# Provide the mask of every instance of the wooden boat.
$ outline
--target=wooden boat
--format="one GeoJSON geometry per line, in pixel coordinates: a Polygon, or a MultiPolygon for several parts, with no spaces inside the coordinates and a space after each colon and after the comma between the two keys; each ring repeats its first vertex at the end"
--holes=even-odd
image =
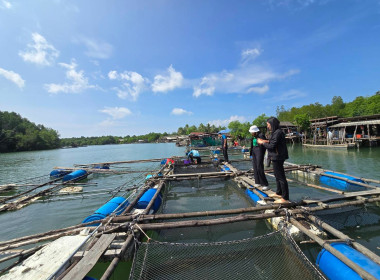
{"type": "Polygon", "coordinates": [[[346,144],[341,144],[323,145],[306,144],[302,144],[304,147],[313,148],[332,149],[349,149],[357,147],[355,143],[344,143],[346,144]]]}

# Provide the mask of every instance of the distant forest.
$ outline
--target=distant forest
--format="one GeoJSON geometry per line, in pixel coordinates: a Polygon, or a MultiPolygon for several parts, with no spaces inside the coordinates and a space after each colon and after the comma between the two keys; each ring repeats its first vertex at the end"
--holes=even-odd
{"type": "MultiPolygon", "coordinates": [[[[66,138],[60,139],[57,131],[42,125],[37,125],[22,117],[18,114],[13,112],[4,112],[0,111],[0,152],[26,151],[52,149],[68,146],[102,145],[109,144],[132,143],[142,140],[145,142],[156,142],[161,138],[169,135],[169,133],[156,133],[152,132],[144,135],[136,136],[137,135],[121,137],[116,136],[84,137],[66,138]]],[[[283,106],[278,106],[276,112],[277,118],[281,121],[289,121],[299,126],[301,130],[309,129],[310,119],[332,116],[349,117],[380,114],[380,90],[373,95],[365,97],[360,96],[351,102],[345,103],[341,96],[334,96],[330,104],[324,105],[317,103],[287,109],[283,106]]],[[[252,125],[265,126],[266,120],[269,116],[262,114],[251,122],[240,123],[239,121],[230,122],[228,126],[231,130],[231,135],[235,138],[243,139],[249,137],[248,129],[252,125]]],[[[187,124],[171,134],[170,135],[187,135],[193,132],[201,132],[214,133],[226,128],[208,124],[204,125],[202,123],[198,126],[187,124]]]]}
{"type": "Polygon", "coordinates": [[[13,112],[4,112],[0,111],[0,152],[26,151],[37,150],[54,149],[60,147],[60,141],[58,132],[50,128],[47,128],[42,125],[37,125],[22,117],[18,114],[13,112]]]}

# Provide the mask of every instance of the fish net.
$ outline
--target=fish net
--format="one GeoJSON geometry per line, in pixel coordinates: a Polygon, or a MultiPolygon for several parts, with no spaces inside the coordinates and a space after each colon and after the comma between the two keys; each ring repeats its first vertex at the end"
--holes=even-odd
{"type": "Polygon", "coordinates": [[[337,229],[351,228],[372,225],[380,224],[380,214],[379,207],[374,205],[367,205],[365,206],[347,206],[343,208],[329,209],[317,212],[315,214],[319,219],[327,223],[337,229]]]}
{"type": "Polygon", "coordinates": [[[214,172],[221,171],[215,165],[211,164],[207,163],[209,164],[188,165],[183,165],[176,164],[174,168],[174,174],[190,174],[199,173],[214,172]]]}
{"type": "Polygon", "coordinates": [[[291,237],[287,234],[285,229],[253,238],[231,241],[207,243],[173,243],[153,241],[140,243],[136,252],[129,279],[246,279],[325,279],[315,266],[308,260],[291,237]]]}

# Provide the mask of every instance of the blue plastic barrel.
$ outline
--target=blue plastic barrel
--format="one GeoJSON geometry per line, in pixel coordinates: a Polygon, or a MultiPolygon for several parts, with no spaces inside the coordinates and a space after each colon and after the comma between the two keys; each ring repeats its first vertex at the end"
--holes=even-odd
{"type": "MultiPolygon", "coordinates": [[[[316,263],[319,267],[322,272],[330,279],[335,280],[340,280],[338,279],[347,280],[362,279],[357,273],[325,249],[323,249],[318,255],[316,263]]],[[[330,245],[366,271],[374,276],[375,278],[380,279],[380,266],[364,255],[353,248],[344,243],[332,243],[330,245]]]]}
{"type": "Polygon", "coordinates": [[[87,171],[83,170],[77,170],[75,171],[70,173],[64,176],[62,181],[65,182],[65,181],[74,180],[79,178],[82,177],[81,179],[85,178],[86,176],[87,178],[87,171]]]}
{"type": "Polygon", "coordinates": [[[52,171],[51,170],[50,177],[56,178],[60,178],[71,172],[64,169],[56,169],[52,171]]]}
{"type": "MultiPolygon", "coordinates": [[[[82,223],[87,223],[89,222],[98,220],[103,219],[112,213],[117,207],[116,215],[120,215],[125,209],[129,204],[129,203],[125,198],[121,197],[114,197],[109,201],[98,209],[91,215],[82,221],[82,223]],[[118,206],[121,205],[120,207],[118,206]]],[[[100,224],[96,224],[94,225],[98,225],[100,224]]]]}
{"type": "MultiPolygon", "coordinates": [[[[135,208],[138,209],[146,209],[146,208],[157,191],[156,189],[150,189],[146,191],[136,204],[135,208]]],[[[161,204],[162,200],[161,194],[159,194],[154,202],[152,207],[151,210],[153,210],[155,212],[158,210],[161,204]]]]}
{"type": "MultiPolygon", "coordinates": [[[[257,202],[258,201],[262,199],[252,191],[248,189],[246,189],[245,193],[247,194],[249,198],[251,198],[256,204],[257,202]]],[[[268,195],[264,193],[259,190],[256,189],[256,191],[260,193],[263,197],[268,197],[268,195]]]]}
{"type": "Polygon", "coordinates": [[[224,165],[223,166],[221,169],[222,173],[224,171],[230,171],[230,168],[228,166],[224,165]]]}
{"type": "MultiPolygon", "coordinates": [[[[343,180],[338,179],[325,176],[321,175],[320,178],[320,183],[333,187],[340,190],[347,191],[358,191],[363,190],[366,188],[355,184],[349,183],[343,180]]],[[[331,172],[323,172],[326,174],[335,176],[357,182],[364,183],[364,181],[360,179],[347,175],[331,172]]]]}

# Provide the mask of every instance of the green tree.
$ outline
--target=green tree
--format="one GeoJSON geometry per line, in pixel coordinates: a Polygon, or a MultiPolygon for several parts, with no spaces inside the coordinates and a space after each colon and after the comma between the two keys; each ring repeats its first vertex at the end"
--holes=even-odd
{"type": "Polygon", "coordinates": [[[304,131],[308,129],[310,126],[309,116],[306,114],[298,114],[297,116],[296,114],[294,120],[296,124],[300,127],[300,129],[304,131]]]}
{"type": "Polygon", "coordinates": [[[264,113],[260,115],[255,119],[253,120],[252,125],[255,125],[259,127],[266,127],[266,122],[269,117],[268,116],[267,117],[264,113]]]}

